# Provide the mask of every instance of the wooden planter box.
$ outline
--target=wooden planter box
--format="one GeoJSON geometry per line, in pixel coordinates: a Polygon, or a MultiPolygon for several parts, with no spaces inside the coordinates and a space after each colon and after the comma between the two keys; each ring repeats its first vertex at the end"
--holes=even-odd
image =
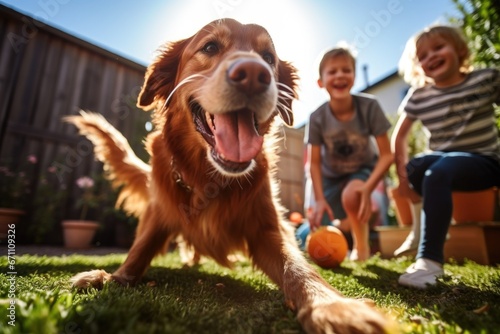
{"type": "Polygon", "coordinates": [[[450,227],[449,232],[450,237],[445,244],[445,259],[453,258],[460,262],[466,258],[474,261],[480,264],[491,265],[500,263],[500,243],[497,241],[500,240],[500,222],[476,222],[453,225],[450,227]]]}
{"type": "MultiPolygon", "coordinates": [[[[452,192],[453,210],[453,219],[456,223],[460,223],[478,221],[500,221],[500,197],[498,188],[494,187],[485,190],[470,192],[452,192]]],[[[412,226],[412,220],[410,208],[407,198],[403,198],[398,195],[397,188],[394,188],[389,191],[390,198],[394,204],[397,221],[400,226],[412,226]]]]}
{"type": "Polygon", "coordinates": [[[394,257],[394,252],[403,242],[411,231],[411,227],[403,226],[378,226],[374,228],[378,235],[379,247],[382,258],[389,259],[394,257]]]}
{"type": "MultiPolygon", "coordinates": [[[[461,264],[465,258],[484,265],[492,265],[500,263],[500,233],[500,222],[475,222],[471,223],[455,224],[450,226],[449,231],[449,237],[445,244],[444,252],[446,261],[453,259],[461,264]]],[[[402,227],[393,226],[389,227],[376,227],[375,229],[379,235],[379,245],[382,258],[394,258],[393,253],[403,242],[411,229],[410,227],[402,227]]]]}
{"type": "MultiPolygon", "coordinates": [[[[452,196],[453,204],[453,221],[449,229],[449,238],[445,244],[445,258],[448,262],[451,258],[461,263],[466,258],[481,264],[489,265],[500,263],[500,216],[499,190],[495,187],[481,191],[471,192],[453,192],[452,196]]],[[[407,224],[398,214],[399,226],[384,226],[375,228],[378,234],[380,252],[382,258],[392,258],[394,252],[403,242],[411,230],[411,226],[403,226],[407,224]]],[[[410,208],[406,201],[399,201],[393,196],[394,201],[401,212],[410,208]]]]}

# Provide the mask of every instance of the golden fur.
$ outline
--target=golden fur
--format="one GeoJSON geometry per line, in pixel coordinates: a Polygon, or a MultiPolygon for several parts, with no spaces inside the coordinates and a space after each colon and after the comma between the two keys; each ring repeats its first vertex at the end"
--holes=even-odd
{"type": "Polygon", "coordinates": [[[121,198],[128,210],[140,216],[136,237],[126,260],[118,270],[111,275],[101,271],[83,272],[71,279],[76,287],[101,286],[104,281],[112,280],[128,286],[139,281],[155,255],[160,252],[168,240],[180,236],[201,255],[208,256],[225,266],[230,266],[228,255],[241,250],[283,290],[288,305],[297,312],[298,319],[308,333],[384,333],[388,320],[367,303],[344,297],[321,278],[305,259],[297,246],[291,229],[282,219],[282,209],[279,203],[273,173],[276,166],[274,119],[278,114],[288,126],[293,122],[291,104],[296,95],[296,71],[292,65],[279,59],[269,35],[262,27],[255,25],[242,25],[230,18],[211,22],[192,37],[167,45],[147,71],[138,105],[146,110],[155,108],[154,121],[157,130],[148,137],[146,144],[151,157],[149,166],[135,156],[124,137],[100,116],[82,112],[81,116],[70,116],[66,120],[73,123],[94,143],[97,157],[103,161],[113,183],[125,186],[121,198]]]}

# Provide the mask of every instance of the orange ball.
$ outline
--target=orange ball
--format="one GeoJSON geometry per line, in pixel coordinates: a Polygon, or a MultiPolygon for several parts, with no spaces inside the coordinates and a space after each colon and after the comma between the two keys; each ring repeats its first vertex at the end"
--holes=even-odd
{"type": "Polygon", "coordinates": [[[303,217],[301,213],[297,212],[292,212],[289,217],[290,222],[297,224],[298,224],[302,223],[303,219],[303,217]]]}
{"type": "Polygon", "coordinates": [[[348,243],[341,231],[337,228],[332,226],[324,226],[310,234],[307,246],[307,250],[312,260],[318,265],[324,268],[333,268],[337,267],[342,263],[346,256],[348,251],[348,243]]]}

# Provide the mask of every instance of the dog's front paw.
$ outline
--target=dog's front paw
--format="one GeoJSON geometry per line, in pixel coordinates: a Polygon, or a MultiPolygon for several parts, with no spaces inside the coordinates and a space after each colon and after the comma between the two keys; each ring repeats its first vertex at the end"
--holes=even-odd
{"type": "Polygon", "coordinates": [[[298,318],[306,332],[310,334],[322,333],[351,334],[357,333],[362,334],[373,334],[394,333],[398,332],[394,323],[367,303],[358,300],[348,299],[342,299],[333,303],[327,304],[313,304],[300,310],[298,314],[298,318]]]}
{"type": "Polygon", "coordinates": [[[72,282],[72,286],[78,289],[83,289],[92,288],[102,289],[104,284],[111,279],[111,274],[110,274],[103,270],[93,270],[91,271],[82,272],[72,277],[70,280],[72,282]]]}

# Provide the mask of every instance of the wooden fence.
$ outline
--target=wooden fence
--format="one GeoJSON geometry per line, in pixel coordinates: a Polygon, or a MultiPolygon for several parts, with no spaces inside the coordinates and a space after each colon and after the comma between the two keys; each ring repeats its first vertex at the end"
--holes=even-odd
{"type": "MultiPolygon", "coordinates": [[[[58,244],[62,243],[61,219],[77,216],[76,201],[82,191],[74,184],[77,178],[86,175],[96,177],[102,182],[102,165],[94,160],[90,142],[77,135],[74,127],[61,121],[63,116],[78,113],[80,109],[99,112],[123,133],[140,157],[147,161],[147,155],[141,142],[147,131],[144,126],[149,120],[150,114],[136,108],[135,102],[144,78],[145,66],[93,45],[4,6],[0,6],[0,172],[20,173],[28,169],[26,183],[27,198],[22,203],[27,212],[17,232],[17,240],[22,243],[36,242],[58,244]],[[53,203],[62,197],[63,203],[53,203]],[[57,196],[64,193],[68,196],[57,196]]],[[[282,187],[282,201],[289,210],[303,211],[300,202],[303,193],[302,130],[287,129],[286,147],[283,151],[279,171],[282,187]]],[[[114,223],[105,223],[97,236],[102,244],[113,244],[114,223]]],[[[104,181],[99,184],[101,194],[112,194],[104,181]]],[[[108,197],[101,197],[101,208],[107,204],[108,197]]],[[[97,216],[101,210],[95,209],[90,215],[97,216]]]]}
{"type": "Polygon", "coordinates": [[[284,128],[284,138],[281,144],[281,151],[278,166],[278,177],[280,184],[280,198],[285,207],[291,212],[295,211],[303,213],[304,189],[304,127],[298,129],[294,128],[284,128]]]}
{"type": "MultiPolygon", "coordinates": [[[[143,81],[145,66],[138,64],[53,28],[4,6],[0,6],[0,160],[3,170],[17,174],[26,172],[26,190],[28,194],[21,204],[27,213],[16,232],[19,242],[61,243],[60,219],[77,216],[75,205],[80,191],[75,185],[75,180],[83,175],[96,176],[102,174],[102,165],[94,160],[90,143],[77,135],[74,127],[61,121],[63,116],[77,113],[81,109],[94,111],[102,114],[130,140],[134,148],[142,157],[146,157],[141,141],[146,132],[144,125],[149,119],[149,114],[135,108],[135,100],[143,81]],[[65,201],[59,205],[53,202],[58,199],[65,201]],[[59,196],[62,192],[70,196],[59,196]]],[[[100,232],[103,240],[110,239],[114,229],[105,225],[100,232]]],[[[102,192],[109,192],[103,185],[102,192]]]]}

